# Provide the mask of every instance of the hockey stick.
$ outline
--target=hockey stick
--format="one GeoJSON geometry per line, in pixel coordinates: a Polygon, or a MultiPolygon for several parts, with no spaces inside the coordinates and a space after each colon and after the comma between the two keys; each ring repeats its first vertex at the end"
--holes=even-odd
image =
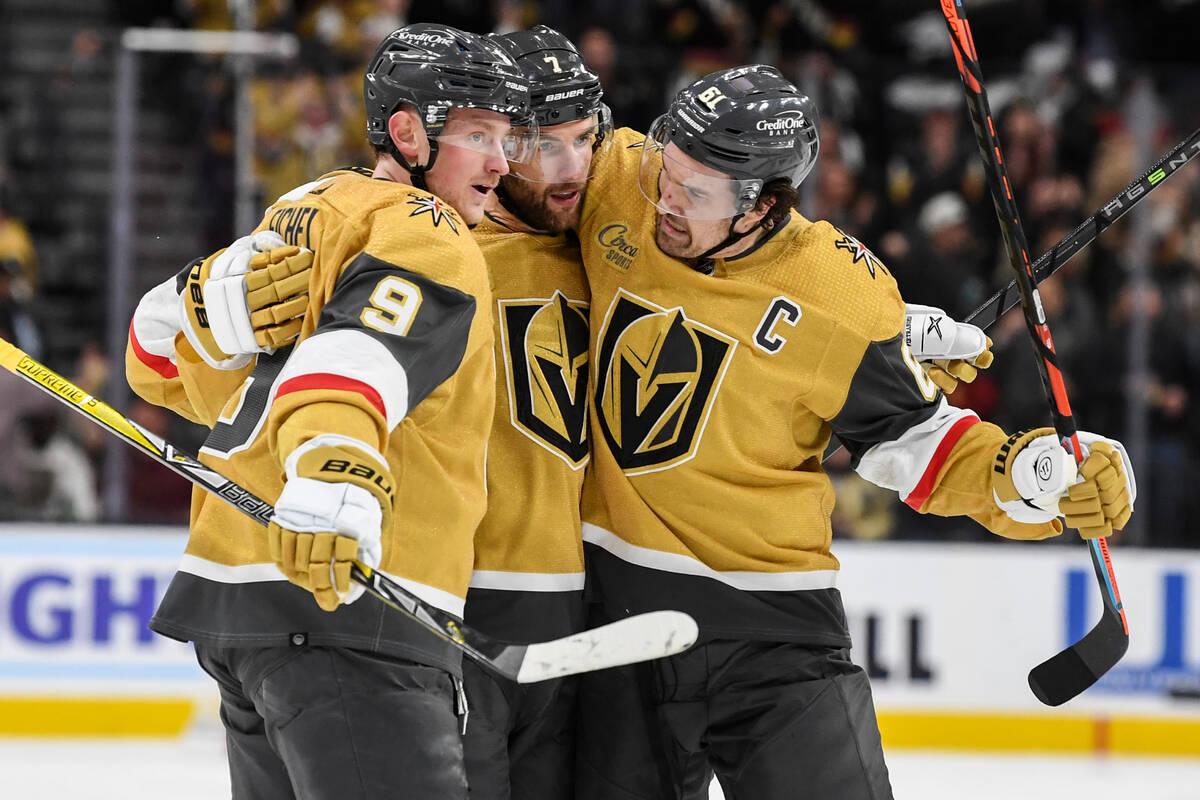
{"type": "MultiPolygon", "coordinates": [[[[1036,260],[1032,266],[1035,284],[1044,281],[1091,243],[1104,231],[1180,168],[1200,153],[1200,127],[1176,145],[1140,176],[1036,260]]],[[[965,320],[985,330],[992,326],[1000,317],[1021,302],[1016,279],[1012,278],[1007,284],[971,313],[965,320]]]]}
{"type": "MultiPolygon", "coordinates": [[[[1078,464],[1083,459],[1062,375],[1058,367],[1054,345],[1039,296],[1025,238],[1011,189],[982,79],[982,73],[970,29],[960,0],[939,0],[946,19],[966,97],[970,116],[1010,261],[1014,271],[1028,329],[1037,352],[1039,372],[1057,434],[1078,464]]],[[[1036,697],[1046,705],[1058,706],[1085,690],[1121,659],[1128,647],[1128,626],[1104,537],[1089,540],[1089,549],[1104,603],[1103,615],[1095,627],[1077,642],[1029,671],[1029,684],[1036,697]]]]}
{"type": "MultiPolygon", "coordinates": [[[[666,610],[644,613],[560,639],[530,644],[508,644],[494,639],[457,621],[452,615],[426,603],[377,570],[355,560],[350,576],[373,596],[455,646],[489,670],[523,684],[667,656],[684,651],[694,643],[698,634],[696,622],[684,612],[666,610]]],[[[145,454],[195,484],[212,493],[265,526],[273,513],[272,505],[128,419],[0,337],[0,365],[48,393],[145,454]]]]}
{"type": "MultiPolygon", "coordinates": [[[[1072,258],[1097,239],[1099,235],[1147,196],[1180,168],[1200,153],[1200,127],[1176,145],[1140,176],[1033,262],[1032,268],[1036,285],[1049,278],[1072,258]]],[[[1012,278],[1008,283],[969,314],[964,321],[973,324],[986,331],[1021,301],[1016,278],[1012,278]]],[[[823,457],[823,463],[845,447],[840,444],[823,457]]]]}

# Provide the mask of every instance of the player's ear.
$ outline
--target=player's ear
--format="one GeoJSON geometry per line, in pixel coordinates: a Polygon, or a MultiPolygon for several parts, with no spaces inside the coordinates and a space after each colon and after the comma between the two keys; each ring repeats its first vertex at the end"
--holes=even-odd
{"type": "Polygon", "coordinates": [[[388,121],[388,129],[394,145],[407,162],[411,164],[423,164],[427,162],[429,153],[428,139],[416,108],[402,107],[392,114],[388,121]]]}

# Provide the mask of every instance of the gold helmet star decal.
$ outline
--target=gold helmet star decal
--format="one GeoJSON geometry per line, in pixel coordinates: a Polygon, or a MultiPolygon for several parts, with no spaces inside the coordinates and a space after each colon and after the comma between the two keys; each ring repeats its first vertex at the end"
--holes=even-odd
{"type": "Polygon", "coordinates": [[[409,216],[415,217],[420,214],[430,214],[434,227],[438,226],[444,218],[453,232],[458,233],[457,224],[450,207],[438,198],[430,196],[428,197],[419,197],[408,200],[408,204],[416,207],[409,216]]]}
{"type": "Polygon", "coordinates": [[[875,255],[864,245],[853,237],[838,229],[842,236],[835,244],[835,248],[849,251],[855,264],[865,260],[870,276],[875,279],[877,268],[886,272],[887,270],[875,255]]]}

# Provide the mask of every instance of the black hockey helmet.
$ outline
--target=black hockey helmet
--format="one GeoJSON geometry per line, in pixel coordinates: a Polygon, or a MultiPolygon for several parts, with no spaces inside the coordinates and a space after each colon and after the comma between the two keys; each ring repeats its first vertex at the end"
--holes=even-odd
{"type": "Polygon", "coordinates": [[[598,150],[611,144],[612,119],[610,110],[602,101],[603,92],[598,76],[587,67],[574,44],[564,35],[544,24],[531,29],[502,35],[493,34],[492,38],[514,58],[530,84],[532,113],[539,127],[539,139],[527,169],[514,170],[501,181],[516,179],[538,183],[567,183],[579,180],[581,169],[586,169],[586,177],[590,179],[598,150]],[[594,118],[594,128],[585,132],[573,128],[569,137],[560,132],[545,129],[594,118]]]}
{"type": "Polygon", "coordinates": [[[387,121],[404,102],[416,107],[431,142],[430,162],[413,170],[422,172],[431,167],[437,152],[436,142],[444,127],[450,109],[456,107],[485,109],[509,116],[515,124],[530,125],[529,83],[511,57],[489,39],[445,25],[429,23],[417,23],[395,30],[384,39],[372,57],[364,74],[364,102],[366,107],[368,140],[372,145],[392,146],[387,121]]]}
{"type": "Polygon", "coordinates": [[[603,91],[598,75],[587,67],[573,42],[561,33],[545,25],[538,25],[528,30],[490,36],[517,62],[530,85],[531,109],[539,125],[545,127],[579,120],[601,113],[603,91]]]}
{"type": "Polygon", "coordinates": [[[677,93],[667,113],[656,119],[649,129],[644,149],[641,181],[643,193],[666,213],[693,216],[676,208],[664,208],[660,201],[659,175],[664,163],[670,161],[669,145],[673,145],[703,166],[730,177],[725,180],[682,166],[667,166],[667,173],[687,175],[708,202],[700,205],[693,218],[718,218],[739,216],[753,208],[765,183],[782,177],[797,187],[814,167],[819,149],[818,119],[815,104],[773,66],[749,65],[718,71],[703,77],[677,93]]]}

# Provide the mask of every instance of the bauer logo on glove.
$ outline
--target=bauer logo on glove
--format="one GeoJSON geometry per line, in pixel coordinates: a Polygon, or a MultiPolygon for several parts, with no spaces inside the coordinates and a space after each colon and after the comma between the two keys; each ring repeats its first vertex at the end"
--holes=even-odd
{"type": "Polygon", "coordinates": [[[382,560],[382,532],[390,529],[394,484],[385,457],[368,443],[337,434],[322,434],[303,443],[285,461],[286,480],[268,527],[268,544],[273,561],[289,581],[311,592],[322,609],[334,612],[340,605],[354,602],[365,590],[350,578],[352,564],[356,559],[374,570],[382,560]]]}

